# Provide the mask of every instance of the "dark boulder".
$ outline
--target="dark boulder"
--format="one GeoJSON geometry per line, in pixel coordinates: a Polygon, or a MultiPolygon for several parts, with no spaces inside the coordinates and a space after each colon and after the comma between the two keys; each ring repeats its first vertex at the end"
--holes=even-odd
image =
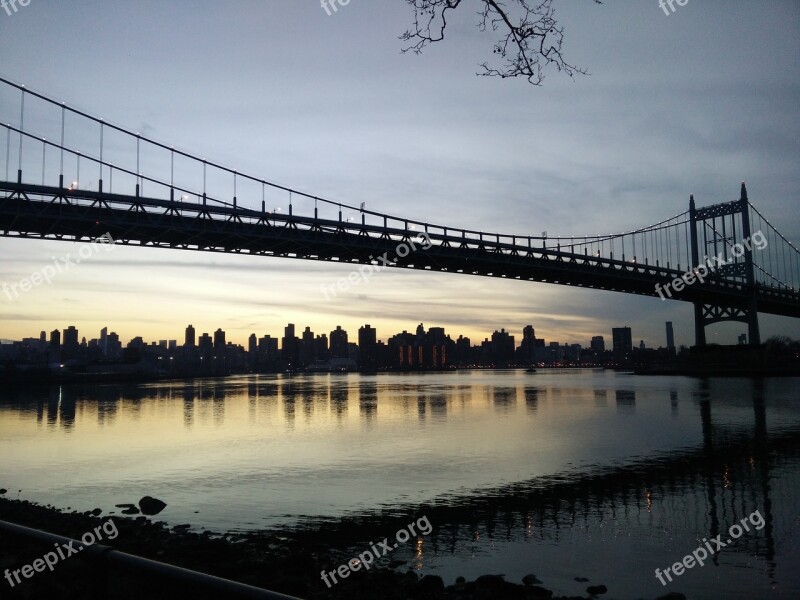
{"type": "Polygon", "coordinates": [[[594,596],[597,595],[604,594],[608,591],[606,585],[598,585],[594,586],[590,586],[586,588],[586,592],[590,595],[594,596]]]}
{"type": "Polygon", "coordinates": [[[156,515],[163,511],[167,504],[160,500],[149,496],[145,496],[140,500],[138,504],[142,514],[149,516],[156,515]]]}
{"type": "Polygon", "coordinates": [[[523,585],[530,586],[543,583],[533,574],[526,574],[522,579],[523,585]]]}

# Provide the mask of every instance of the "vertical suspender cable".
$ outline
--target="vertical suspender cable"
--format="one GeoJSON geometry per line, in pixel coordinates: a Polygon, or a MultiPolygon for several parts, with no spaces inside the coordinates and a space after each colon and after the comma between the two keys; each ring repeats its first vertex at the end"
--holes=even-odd
{"type": "Polygon", "coordinates": [[[101,122],[100,127],[100,149],[99,172],[99,190],[102,194],[103,166],[103,158],[104,136],[104,123],[101,122]]]}
{"type": "Polygon", "coordinates": [[[10,125],[6,129],[7,134],[6,153],[5,181],[9,181],[10,152],[10,125]]]}
{"type": "Polygon", "coordinates": [[[18,164],[18,183],[22,184],[21,183],[22,171],[22,155],[23,147],[24,115],[25,92],[22,88],[21,93],[20,127],[19,151],[18,164]]]}
{"type": "Polygon", "coordinates": [[[61,128],[60,156],[59,182],[59,187],[63,189],[64,158],[65,126],[65,106],[62,102],[61,109],[62,109],[61,128]]]}
{"type": "Polygon", "coordinates": [[[137,197],[141,194],[141,190],[140,185],[141,181],[140,162],[140,137],[138,131],[135,138],[137,138],[136,145],[137,152],[136,165],[136,193],[137,197]]]}

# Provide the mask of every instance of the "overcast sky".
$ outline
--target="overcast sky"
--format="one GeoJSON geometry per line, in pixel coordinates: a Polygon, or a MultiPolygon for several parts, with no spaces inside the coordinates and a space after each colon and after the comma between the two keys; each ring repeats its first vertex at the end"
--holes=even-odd
{"type": "MultiPolygon", "coordinates": [[[[476,29],[478,0],[466,0],[454,15],[444,41],[418,55],[401,55],[399,35],[410,25],[413,12],[403,0],[352,0],[329,17],[316,0],[80,1],[32,0],[10,16],[0,9],[0,75],[110,121],[236,169],[320,195],[381,211],[458,227],[522,234],[596,234],[634,229],[687,210],[690,192],[703,205],[738,199],[740,181],[747,181],[750,200],[796,245],[800,239],[800,2],[793,0],[693,0],[666,16],[656,0],[556,1],[568,61],[590,70],[587,77],[550,73],[541,88],[520,81],[475,77],[479,63],[490,57],[493,36],[476,29]]],[[[327,301],[319,286],[346,276],[350,268],[325,263],[168,250],[117,248],[94,255],[56,279],[12,300],[0,294],[0,338],[17,339],[73,324],[89,339],[106,325],[126,342],[136,334],[151,340],[180,338],[190,322],[201,332],[224,328],[230,340],[244,344],[249,333],[279,335],[288,321],[323,334],[341,324],[354,336],[364,322],[377,327],[380,340],[422,322],[480,341],[502,326],[519,337],[523,326],[532,323],[539,338],[587,345],[592,335],[610,336],[611,326],[630,325],[636,344],[665,345],[664,321],[674,320],[677,344],[693,344],[692,305],[613,293],[469,276],[387,270],[327,301]]],[[[59,257],[77,252],[76,244],[0,238],[0,282],[17,282],[59,257]]],[[[785,334],[800,337],[798,321],[761,315],[762,336],[785,334]]],[[[708,340],[733,344],[744,323],[709,327],[708,340]]],[[[17,124],[17,96],[0,95],[0,120],[17,124]]],[[[289,198],[274,196],[270,200],[285,209],[289,198]]]]}

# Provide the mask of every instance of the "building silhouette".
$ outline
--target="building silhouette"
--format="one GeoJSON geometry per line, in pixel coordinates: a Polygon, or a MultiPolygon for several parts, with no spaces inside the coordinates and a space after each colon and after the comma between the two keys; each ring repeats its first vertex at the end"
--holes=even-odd
{"type": "Polygon", "coordinates": [[[612,328],[613,351],[615,359],[621,361],[629,361],[632,356],[633,348],[631,327],[619,327],[617,328],[612,328]]]}
{"type": "Polygon", "coordinates": [[[668,349],[674,349],[675,347],[673,327],[673,323],[670,321],[666,321],[666,345],[668,349]]]}
{"type": "Polygon", "coordinates": [[[346,331],[341,328],[341,326],[337,326],[336,330],[330,332],[330,352],[331,358],[337,358],[344,359],[349,358],[348,341],[348,335],[346,331]]]}
{"type": "Polygon", "coordinates": [[[378,357],[377,334],[376,329],[372,328],[369,323],[359,328],[358,337],[359,359],[359,368],[363,371],[373,371],[377,369],[378,363],[378,357]]]}

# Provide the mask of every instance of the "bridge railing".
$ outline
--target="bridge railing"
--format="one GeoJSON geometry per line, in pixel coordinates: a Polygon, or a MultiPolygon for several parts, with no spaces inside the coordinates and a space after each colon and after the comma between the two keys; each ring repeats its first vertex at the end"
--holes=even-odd
{"type": "Polygon", "coordinates": [[[91,580],[93,600],[102,600],[108,597],[108,583],[109,575],[112,570],[140,573],[209,594],[217,594],[221,598],[227,598],[261,600],[301,600],[294,597],[164,563],[125,553],[101,544],[87,545],[80,541],[5,521],[0,521],[0,531],[7,535],[25,539],[45,545],[52,549],[52,545],[68,547],[81,551],[80,557],[90,562],[92,570],[91,580]]]}

